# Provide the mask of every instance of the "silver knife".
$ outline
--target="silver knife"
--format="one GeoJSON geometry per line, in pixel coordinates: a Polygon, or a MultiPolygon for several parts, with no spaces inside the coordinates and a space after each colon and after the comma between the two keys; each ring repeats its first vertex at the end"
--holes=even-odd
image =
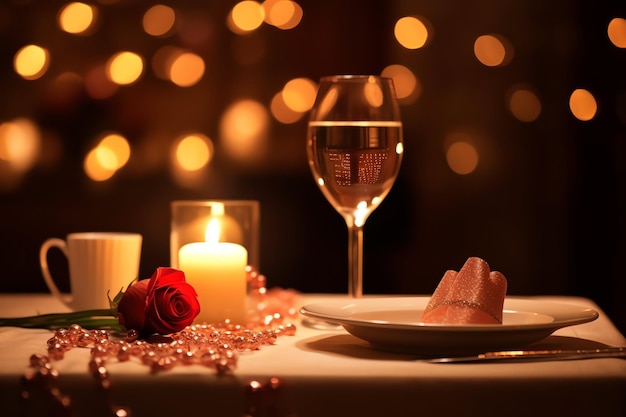
{"type": "Polygon", "coordinates": [[[607,347],[609,348],[566,350],[555,349],[551,350],[516,350],[506,351],[488,352],[472,356],[450,357],[428,359],[427,362],[434,363],[457,363],[486,362],[497,362],[546,361],[569,360],[575,360],[597,358],[626,358],[626,347],[607,347]]]}

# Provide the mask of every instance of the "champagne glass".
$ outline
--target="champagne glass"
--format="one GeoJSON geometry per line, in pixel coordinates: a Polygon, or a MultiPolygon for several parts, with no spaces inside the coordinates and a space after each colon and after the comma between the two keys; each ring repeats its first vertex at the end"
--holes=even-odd
{"type": "Polygon", "coordinates": [[[355,299],[363,296],[363,227],[370,214],[379,206],[391,189],[399,171],[403,153],[402,124],[392,79],[369,75],[339,75],[321,78],[314,106],[311,111],[308,127],[307,147],[308,161],[316,183],[328,201],[345,220],[349,234],[348,268],[349,272],[349,295],[355,299]]]}

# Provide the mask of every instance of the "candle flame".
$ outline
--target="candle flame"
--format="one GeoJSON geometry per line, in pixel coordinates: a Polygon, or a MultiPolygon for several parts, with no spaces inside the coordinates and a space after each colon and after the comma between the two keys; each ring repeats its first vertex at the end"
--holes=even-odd
{"type": "Polygon", "coordinates": [[[209,221],[206,229],[205,236],[205,241],[208,243],[218,243],[220,235],[220,222],[218,218],[214,218],[209,221]]]}

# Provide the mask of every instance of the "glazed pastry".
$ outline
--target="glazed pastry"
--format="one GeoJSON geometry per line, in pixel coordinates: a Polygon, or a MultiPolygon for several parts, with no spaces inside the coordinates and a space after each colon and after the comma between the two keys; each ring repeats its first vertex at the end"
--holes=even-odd
{"type": "Polygon", "coordinates": [[[507,288],[507,282],[505,277],[502,273],[495,271],[491,272],[487,262],[477,257],[470,257],[465,263],[459,272],[449,270],[444,275],[432,296],[422,316],[422,322],[426,323],[449,324],[502,324],[503,306],[507,288]]]}

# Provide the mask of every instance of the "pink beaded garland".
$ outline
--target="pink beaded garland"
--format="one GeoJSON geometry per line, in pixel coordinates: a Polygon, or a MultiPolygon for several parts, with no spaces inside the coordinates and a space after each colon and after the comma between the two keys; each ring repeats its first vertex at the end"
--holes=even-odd
{"type": "MultiPolygon", "coordinates": [[[[47,391],[54,417],[70,416],[71,399],[62,393],[58,384],[58,371],[52,367],[52,362],[62,360],[66,352],[74,348],[90,348],[89,370],[95,380],[103,391],[110,389],[110,381],[106,363],[112,360],[124,362],[133,360],[148,367],[154,372],[169,370],[177,366],[199,365],[215,370],[219,375],[236,370],[238,353],[258,350],[264,345],[274,344],[279,336],[296,334],[296,326],[290,321],[297,317],[296,303],[298,295],[295,291],[280,289],[267,290],[265,277],[250,266],[246,268],[248,281],[248,294],[253,306],[248,313],[248,323],[244,326],[232,324],[229,320],[218,323],[204,323],[191,325],[179,332],[166,336],[156,336],[147,340],[140,340],[135,329],[121,335],[105,330],[87,330],[73,324],[68,328],[57,329],[47,343],[47,355],[33,355],[28,359],[33,372],[22,378],[22,398],[26,407],[38,385],[47,391]]],[[[280,385],[278,378],[272,378],[264,388],[259,382],[252,383],[248,389],[255,391],[274,392],[280,385]]],[[[112,416],[123,417],[131,415],[127,409],[111,406],[112,416]]],[[[251,404],[247,415],[254,416],[255,406],[251,404]]]]}

